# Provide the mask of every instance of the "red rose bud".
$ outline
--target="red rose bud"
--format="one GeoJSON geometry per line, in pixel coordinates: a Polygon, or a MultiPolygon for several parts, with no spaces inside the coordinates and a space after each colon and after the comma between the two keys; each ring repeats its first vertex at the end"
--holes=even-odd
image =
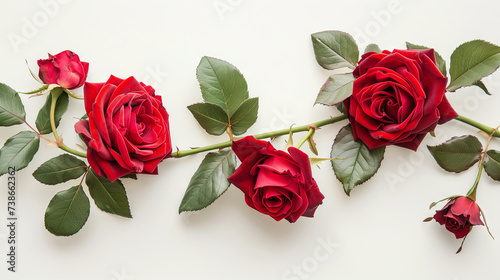
{"type": "Polygon", "coordinates": [[[81,134],[87,146],[87,158],[90,165],[98,175],[108,178],[112,181],[129,174],[157,174],[157,165],[171,153],[171,145],[168,119],[169,115],[163,106],[161,96],[157,96],[153,88],[137,81],[133,76],[125,80],[112,76],[104,83],[86,83],[84,87],[84,99],[88,120],[82,120],[75,124],[76,132],[81,134]]]}
{"type": "Polygon", "coordinates": [[[312,176],[310,161],[308,156],[297,148],[289,147],[288,153],[274,148],[270,142],[258,140],[251,136],[232,142],[232,148],[242,163],[228,180],[241,190],[245,195],[246,204],[262,213],[266,214],[278,221],[284,218],[293,224],[300,216],[313,217],[317,207],[321,204],[324,197],[312,176]]]}
{"type": "Polygon", "coordinates": [[[433,49],[427,50],[394,50],[393,52],[385,51],[381,53],[370,52],[363,55],[353,73],[355,78],[352,96],[345,100],[344,104],[348,111],[350,121],[355,139],[361,139],[371,150],[386,145],[396,145],[414,150],[416,150],[427,133],[433,131],[438,124],[442,124],[458,116],[445,97],[447,80],[437,68],[433,49]]]}
{"type": "Polygon", "coordinates": [[[459,239],[467,236],[473,225],[484,225],[480,218],[480,209],[476,202],[469,198],[464,196],[461,196],[447,203],[442,210],[438,210],[434,216],[434,219],[440,224],[445,226],[447,230],[455,234],[456,238],[459,239]]]}
{"type": "Polygon", "coordinates": [[[86,79],[89,65],[87,62],[80,61],[78,55],[68,50],[67,50],[53,56],[49,54],[49,59],[41,59],[37,61],[39,68],[39,78],[46,84],[56,84],[64,88],[69,89],[77,88],[83,85],[86,79]]]}

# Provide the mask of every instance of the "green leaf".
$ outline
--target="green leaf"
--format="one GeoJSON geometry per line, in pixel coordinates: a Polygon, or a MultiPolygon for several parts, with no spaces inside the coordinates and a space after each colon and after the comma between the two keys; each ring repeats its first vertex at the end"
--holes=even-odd
{"type": "Polygon", "coordinates": [[[340,103],[352,95],[353,89],[353,83],[355,79],[352,73],[345,74],[335,74],[329,77],[328,79],[322,87],[316,99],[315,104],[321,104],[325,105],[330,106],[340,103]]]}
{"type": "Polygon", "coordinates": [[[323,31],[311,35],[315,56],[317,61],[323,68],[331,70],[346,67],[351,69],[355,68],[358,61],[359,53],[358,47],[352,36],[347,33],[339,31],[323,31]]]}
{"type": "MultiPolygon", "coordinates": [[[[52,99],[52,94],[48,94],[47,99],[44,105],[39,112],[37,118],[35,122],[37,128],[41,134],[45,134],[52,133],[52,130],[50,122],[50,111],[52,99]]],[[[63,115],[66,111],[68,107],[69,102],[69,98],[67,93],[63,92],[57,100],[55,110],[55,124],[57,128],[63,115]]]]}
{"type": "Polygon", "coordinates": [[[256,122],[258,114],[258,97],[254,98],[251,98],[244,101],[231,117],[230,120],[231,128],[234,135],[240,135],[244,133],[256,122]]]}
{"type": "MultiPolygon", "coordinates": [[[[445,78],[447,75],[446,61],[443,58],[438,52],[434,50],[434,52],[436,60],[436,64],[439,70],[443,75],[445,78]]],[[[431,49],[431,48],[406,42],[406,45],[407,49],[418,50],[420,50],[431,49]]]]}
{"type": "Polygon", "coordinates": [[[450,71],[451,81],[447,88],[448,91],[452,92],[459,88],[467,86],[473,85],[486,76],[494,72],[500,65],[500,47],[482,40],[472,40],[461,45],[451,54],[450,71]]]}
{"type": "Polygon", "coordinates": [[[352,133],[352,129],[349,124],[341,129],[336,137],[332,147],[331,158],[333,158],[332,162],[332,166],[336,176],[343,184],[345,193],[349,195],[353,188],[363,183],[372,177],[378,170],[384,157],[385,146],[371,150],[361,141],[355,141],[352,133]]]}
{"type": "Polygon", "coordinates": [[[234,153],[230,150],[226,150],[222,151],[208,153],[194,174],[188,186],[179,208],[179,213],[187,211],[194,211],[203,209],[211,204],[226,191],[230,184],[227,178],[234,173],[236,166],[236,158],[234,153]]]}
{"type": "Polygon", "coordinates": [[[473,84],[474,85],[478,87],[484,91],[487,95],[492,95],[486,87],[482,81],[478,81],[473,84]]]}
{"type": "Polygon", "coordinates": [[[79,159],[74,156],[67,154],[62,154],[47,161],[41,165],[38,169],[34,171],[33,176],[41,183],[50,185],[54,185],[78,178],[84,174],[87,169],[87,165],[83,161],[79,159]]]}
{"type": "Polygon", "coordinates": [[[37,134],[31,131],[22,131],[8,139],[0,150],[0,176],[8,172],[8,167],[15,167],[16,170],[20,170],[26,167],[33,158],[39,148],[40,139],[38,138],[37,134]]]}
{"type": "Polygon", "coordinates": [[[370,44],[366,46],[364,54],[365,53],[371,52],[382,53],[382,51],[377,44],[370,44]]]}
{"type": "Polygon", "coordinates": [[[88,198],[80,186],[75,186],[70,189],[58,192],[51,200],[45,212],[45,226],[48,231],[57,236],[69,236],[78,232],[84,225],[89,217],[90,209],[90,203],[88,198]]]}
{"type": "Polygon", "coordinates": [[[0,126],[11,126],[13,125],[22,124],[25,119],[26,113],[22,102],[20,97],[15,90],[4,84],[0,82],[0,126]]]}
{"type": "Polygon", "coordinates": [[[345,106],[343,102],[336,104],[335,106],[339,112],[343,114],[344,115],[348,116],[348,112],[346,107],[345,106]]]}
{"type": "Polygon", "coordinates": [[[484,166],[486,173],[493,179],[497,181],[500,181],[500,152],[495,150],[488,150],[487,153],[487,157],[484,166]]]}
{"type": "Polygon", "coordinates": [[[441,167],[447,171],[458,173],[466,170],[471,167],[474,163],[478,162],[481,156],[482,146],[479,140],[475,136],[469,135],[458,137],[454,137],[442,144],[435,146],[427,146],[432,155],[440,167],[441,167]]]}
{"type": "Polygon", "coordinates": [[[128,174],[119,178],[122,179],[130,179],[137,180],[137,175],[135,174],[128,174]]]}
{"type": "Polygon", "coordinates": [[[106,212],[129,218],[132,218],[129,203],[124,186],[119,179],[112,182],[109,179],[98,176],[91,168],[86,177],[86,183],[89,189],[90,194],[97,206],[102,210],[106,212]]]}
{"type": "Polygon", "coordinates": [[[237,68],[225,61],[209,57],[203,57],[197,68],[197,78],[199,82],[203,97],[206,102],[215,104],[220,106],[224,110],[229,118],[248,97],[247,83],[243,76],[237,68]]]}
{"type": "Polygon", "coordinates": [[[209,103],[198,103],[188,106],[188,108],[201,126],[210,134],[215,135],[219,135],[223,134],[226,130],[229,123],[228,117],[222,108],[215,104],[209,103]]]}

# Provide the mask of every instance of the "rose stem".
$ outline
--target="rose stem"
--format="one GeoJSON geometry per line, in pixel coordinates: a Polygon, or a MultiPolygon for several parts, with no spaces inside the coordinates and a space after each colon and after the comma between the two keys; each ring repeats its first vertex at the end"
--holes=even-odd
{"type": "Polygon", "coordinates": [[[61,87],[59,87],[52,90],[51,93],[52,98],[51,102],[50,113],[50,122],[52,131],[58,147],[63,150],[74,155],[82,157],[86,157],[86,153],[85,153],[72,149],[65,145],[60,137],[57,132],[55,122],[55,110],[57,101],[63,90],[61,87]]]}
{"type": "Polygon", "coordinates": [[[475,181],[472,187],[468,192],[466,196],[470,198],[475,201],[476,199],[476,197],[477,187],[481,177],[484,166],[483,162],[481,161],[479,166],[479,170],[475,181]]]}
{"type": "Polygon", "coordinates": [[[485,125],[466,117],[459,115],[459,116],[455,118],[455,119],[467,124],[468,124],[481,130],[485,132],[494,136],[495,137],[500,137],[500,131],[493,128],[485,125]]]}
{"type": "Polygon", "coordinates": [[[298,149],[300,149],[300,148],[313,134],[315,130],[316,129],[311,127],[308,132],[299,142],[295,147],[298,149]]]}
{"type": "MultiPolygon", "coordinates": [[[[334,117],[320,121],[307,125],[300,126],[296,127],[283,129],[255,135],[253,136],[257,139],[261,139],[275,137],[288,134],[291,132],[293,133],[298,132],[309,131],[313,127],[319,128],[326,125],[331,124],[347,119],[348,116],[342,115],[340,116],[334,117]]],[[[180,150],[171,154],[171,156],[175,158],[179,158],[190,155],[211,150],[219,149],[231,146],[233,141],[227,141],[220,143],[188,150],[180,150]]],[[[235,140],[243,138],[242,137],[238,137],[235,140]]]]}
{"type": "Polygon", "coordinates": [[[487,154],[487,152],[493,136],[497,132],[499,127],[497,127],[491,132],[489,137],[484,151],[481,156],[479,163],[479,169],[478,174],[474,183],[472,187],[466,195],[475,201],[476,199],[476,193],[478,184],[481,177],[482,172],[484,168],[484,160],[487,154]]]}

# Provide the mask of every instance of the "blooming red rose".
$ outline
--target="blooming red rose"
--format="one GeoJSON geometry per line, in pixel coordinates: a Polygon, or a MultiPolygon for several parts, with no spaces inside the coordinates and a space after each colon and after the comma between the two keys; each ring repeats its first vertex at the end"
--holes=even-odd
{"type": "Polygon", "coordinates": [[[228,180],[245,193],[246,204],[262,213],[266,214],[278,221],[284,218],[293,224],[300,216],[313,217],[317,207],[321,204],[324,197],[312,176],[310,161],[308,156],[297,148],[289,147],[288,153],[275,149],[268,141],[257,140],[252,135],[233,142],[232,148],[242,163],[228,180]]]}
{"type": "Polygon", "coordinates": [[[83,85],[86,79],[89,65],[87,62],[80,61],[78,55],[68,50],[67,50],[53,56],[49,54],[49,59],[41,59],[37,61],[39,68],[39,78],[46,84],[56,84],[64,88],[69,89],[77,88],[83,85]]]}
{"type": "Polygon", "coordinates": [[[457,239],[465,237],[474,225],[484,225],[480,218],[480,209],[474,200],[464,196],[461,196],[447,203],[443,209],[436,211],[434,218],[438,223],[445,226],[447,230],[455,234],[457,239]]]}
{"type": "Polygon", "coordinates": [[[363,55],[353,73],[355,80],[353,86],[353,94],[345,100],[344,104],[348,111],[350,121],[355,139],[360,139],[371,149],[392,144],[416,150],[427,133],[433,131],[438,124],[442,124],[458,116],[449,103],[445,95],[447,80],[437,68],[433,49],[427,50],[394,50],[393,52],[385,51],[381,53],[370,52],[363,55]]]}
{"type": "Polygon", "coordinates": [[[162,104],[161,96],[156,95],[153,88],[137,81],[133,76],[125,80],[112,76],[104,83],[86,83],[84,87],[84,95],[85,107],[89,120],[81,120],[75,126],[76,132],[81,134],[87,146],[87,158],[91,166],[97,174],[113,181],[125,175],[142,173],[149,174],[157,174],[157,165],[171,153],[171,147],[168,114],[162,104]]]}

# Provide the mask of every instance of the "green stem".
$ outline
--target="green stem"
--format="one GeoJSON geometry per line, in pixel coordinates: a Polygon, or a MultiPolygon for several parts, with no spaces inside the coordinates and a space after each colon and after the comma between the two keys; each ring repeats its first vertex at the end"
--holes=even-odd
{"type": "MultiPolygon", "coordinates": [[[[261,139],[275,137],[288,134],[291,132],[293,133],[298,132],[309,131],[313,127],[319,128],[326,125],[335,123],[343,120],[348,117],[344,115],[334,117],[320,121],[307,125],[300,126],[296,127],[273,131],[265,133],[253,135],[257,139],[261,139]]],[[[232,145],[232,141],[227,141],[219,143],[202,147],[189,150],[182,150],[172,153],[171,156],[175,158],[179,158],[190,155],[207,151],[228,147],[232,145]]],[[[243,137],[239,137],[234,139],[237,140],[243,137]]]]}
{"type": "Polygon", "coordinates": [[[470,125],[479,129],[487,133],[488,135],[493,134],[494,137],[500,137],[500,131],[493,128],[485,125],[466,117],[460,115],[454,119],[470,125]]]}
{"type": "Polygon", "coordinates": [[[300,149],[300,148],[313,134],[315,130],[315,128],[310,128],[308,132],[299,142],[295,147],[298,149],[300,149]]]}
{"type": "Polygon", "coordinates": [[[482,159],[479,165],[479,170],[475,181],[471,189],[468,191],[467,196],[468,197],[469,197],[475,201],[476,199],[477,186],[478,186],[484,167],[484,166],[482,159]]]}
{"type": "Polygon", "coordinates": [[[63,90],[61,87],[60,87],[53,89],[51,92],[52,97],[50,111],[50,122],[52,131],[56,142],[59,148],[69,153],[82,157],[87,157],[86,153],[75,150],[65,145],[59,135],[56,129],[55,118],[55,110],[57,102],[57,101],[63,90]]]}
{"type": "Polygon", "coordinates": [[[62,92],[62,88],[56,88],[51,91],[51,98],[50,117],[50,122],[52,131],[55,139],[58,144],[60,138],[56,129],[55,118],[55,110],[57,102],[58,99],[62,92]]]}

